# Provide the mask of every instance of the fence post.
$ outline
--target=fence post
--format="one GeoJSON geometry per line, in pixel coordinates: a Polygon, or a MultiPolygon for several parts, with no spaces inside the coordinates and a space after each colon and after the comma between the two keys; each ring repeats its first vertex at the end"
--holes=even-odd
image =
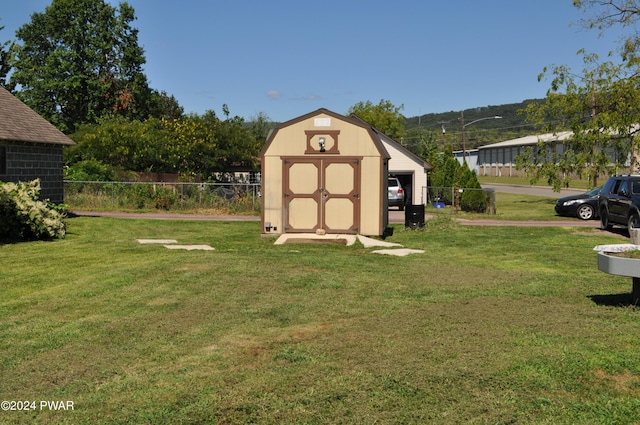
{"type": "Polygon", "coordinates": [[[452,190],[451,195],[452,209],[451,207],[452,214],[454,214],[456,213],[456,209],[457,207],[455,206],[456,202],[455,197],[456,196],[455,191],[455,185],[450,189],[452,190]]]}

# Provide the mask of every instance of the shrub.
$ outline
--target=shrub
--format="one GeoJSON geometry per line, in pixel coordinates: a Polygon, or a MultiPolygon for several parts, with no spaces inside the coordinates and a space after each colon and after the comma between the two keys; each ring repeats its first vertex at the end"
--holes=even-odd
{"type": "Polygon", "coordinates": [[[101,162],[95,159],[88,159],[76,163],[65,169],[65,180],[84,181],[114,181],[114,171],[112,167],[101,162]]]}
{"type": "Polygon", "coordinates": [[[487,209],[489,201],[487,194],[482,189],[475,172],[469,169],[468,165],[466,163],[462,165],[463,172],[460,181],[460,187],[464,187],[465,189],[460,199],[460,206],[463,211],[477,212],[484,213],[487,209]]]}
{"type": "Polygon", "coordinates": [[[61,238],[65,236],[66,228],[63,220],[64,215],[55,208],[51,208],[47,203],[39,200],[40,184],[39,179],[30,182],[12,183],[6,183],[0,182],[0,241],[4,242],[26,240],[32,240],[61,238]]]}
{"type": "Polygon", "coordinates": [[[475,188],[473,189],[468,189],[464,191],[461,197],[460,202],[461,209],[464,211],[484,213],[487,209],[489,204],[488,196],[484,191],[480,189],[475,188]]]}
{"type": "Polygon", "coordinates": [[[155,204],[155,208],[161,210],[170,210],[171,206],[175,203],[177,197],[174,191],[168,188],[163,187],[155,188],[155,193],[154,198],[155,204]]]}

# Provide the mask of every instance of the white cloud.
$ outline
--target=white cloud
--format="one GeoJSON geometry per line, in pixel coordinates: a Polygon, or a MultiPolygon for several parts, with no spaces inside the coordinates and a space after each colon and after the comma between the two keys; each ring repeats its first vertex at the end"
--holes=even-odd
{"type": "Polygon", "coordinates": [[[278,99],[282,97],[282,93],[280,91],[276,90],[270,90],[266,92],[267,96],[272,99],[278,99]]]}

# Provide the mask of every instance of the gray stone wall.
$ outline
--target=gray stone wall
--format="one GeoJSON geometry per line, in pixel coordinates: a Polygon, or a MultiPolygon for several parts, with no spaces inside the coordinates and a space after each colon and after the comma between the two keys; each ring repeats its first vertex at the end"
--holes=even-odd
{"type": "Polygon", "coordinates": [[[0,175],[0,180],[13,182],[30,181],[39,178],[41,183],[40,199],[44,200],[48,199],[52,202],[61,204],[64,200],[63,181],[63,166],[62,145],[57,145],[30,143],[23,143],[11,142],[6,145],[6,156],[7,158],[6,175],[0,175]]]}

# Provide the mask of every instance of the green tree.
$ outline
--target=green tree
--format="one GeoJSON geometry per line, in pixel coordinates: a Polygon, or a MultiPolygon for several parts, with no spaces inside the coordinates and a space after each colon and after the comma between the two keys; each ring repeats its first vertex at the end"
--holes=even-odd
{"type": "Polygon", "coordinates": [[[430,198],[438,198],[442,201],[451,204],[453,203],[451,188],[453,188],[461,176],[460,165],[453,155],[452,147],[450,145],[445,148],[443,152],[435,153],[431,158],[431,162],[433,169],[429,175],[429,184],[431,188],[430,198]]]}
{"type": "Polygon", "coordinates": [[[269,134],[270,130],[272,130],[274,126],[267,115],[261,112],[254,116],[250,117],[249,127],[252,134],[255,140],[254,151],[258,153],[262,148],[269,134]]]}
{"type": "Polygon", "coordinates": [[[350,108],[347,114],[354,114],[386,135],[397,141],[401,141],[404,135],[405,127],[405,117],[399,112],[404,108],[403,104],[397,107],[387,100],[381,99],[379,103],[375,106],[371,101],[359,102],[350,108]]]}
{"type": "Polygon", "coordinates": [[[488,195],[483,191],[479,182],[475,171],[471,170],[465,161],[461,166],[461,174],[458,183],[458,187],[465,189],[460,196],[460,206],[462,210],[474,212],[485,212],[489,203],[488,195]]]}
{"type": "Polygon", "coordinates": [[[427,162],[431,162],[433,156],[439,152],[437,144],[437,140],[435,132],[431,130],[425,130],[421,128],[414,128],[407,131],[406,135],[403,139],[403,145],[409,150],[421,158],[426,159],[427,162]]]}
{"type": "Polygon", "coordinates": [[[454,188],[467,189],[472,190],[464,190],[459,199],[461,209],[465,211],[484,212],[488,205],[488,197],[482,190],[475,171],[470,170],[467,163],[461,164],[453,155],[452,145],[448,145],[443,152],[432,152],[429,161],[434,167],[430,174],[430,198],[438,198],[439,200],[449,204],[454,204],[456,195],[454,188]]]}
{"type": "Polygon", "coordinates": [[[95,159],[88,159],[76,163],[65,169],[64,180],[86,181],[115,181],[115,174],[113,168],[95,159]]]}
{"type": "Polygon", "coordinates": [[[16,34],[21,43],[17,47],[13,73],[10,79],[21,87],[17,95],[41,115],[64,131],[71,132],[80,124],[97,122],[98,118],[110,113],[135,118],[147,118],[152,95],[141,67],[145,61],[143,49],[138,45],[138,30],[130,25],[135,19],[134,9],[125,2],[121,3],[117,9],[102,0],[53,0],[43,13],[33,13],[30,22],[19,28],[16,34]]]}
{"type": "Polygon", "coordinates": [[[571,129],[573,136],[565,144],[565,149],[561,151],[552,143],[542,141],[517,157],[517,166],[527,172],[533,182],[543,179],[557,191],[568,185],[573,176],[589,179],[593,187],[597,185],[599,177],[616,172],[624,167],[636,144],[634,134],[637,121],[636,109],[640,99],[636,78],[625,75],[626,67],[609,62],[598,64],[596,55],[584,55],[587,66],[582,75],[573,74],[566,66],[556,66],[549,72],[553,77],[544,103],[530,105],[526,110],[528,120],[546,132],[557,133],[571,129]]]}
{"type": "MultiPolygon", "coordinates": [[[[525,170],[533,183],[542,178],[557,191],[568,186],[570,178],[576,175],[581,178],[586,178],[596,187],[601,176],[619,172],[630,158],[634,169],[637,164],[637,143],[638,106],[640,102],[640,78],[638,72],[638,37],[633,28],[632,33],[620,46],[621,62],[600,62],[597,55],[579,51],[584,60],[584,69],[577,75],[564,65],[542,70],[539,80],[550,76],[551,84],[544,103],[530,104],[526,109],[527,119],[546,132],[572,131],[573,135],[561,153],[552,143],[540,143],[536,146],[528,149],[516,158],[518,168],[525,170]]],[[[637,0],[586,1],[574,0],[574,5],[584,12],[593,11],[592,17],[581,21],[582,25],[603,31],[615,25],[635,27],[640,15],[637,0]]]]}
{"type": "Polygon", "coordinates": [[[640,21],[640,0],[573,0],[573,4],[585,17],[578,21],[579,24],[588,29],[593,29],[597,30],[602,34],[607,30],[611,28],[618,27],[630,31],[628,35],[622,39],[619,48],[621,58],[628,66],[637,67],[640,62],[640,33],[636,30],[640,21]]]}
{"type": "Polygon", "coordinates": [[[193,114],[177,119],[151,117],[144,121],[132,120],[119,116],[111,116],[100,119],[96,124],[83,124],[70,137],[78,144],[65,150],[65,164],[72,166],[77,163],[95,160],[120,170],[137,171],[151,171],[177,173],[190,177],[199,176],[205,179],[211,179],[215,172],[230,172],[239,167],[255,169],[257,157],[263,142],[257,138],[257,134],[263,135],[265,129],[258,130],[246,124],[242,118],[229,116],[226,105],[222,107],[226,115],[226,120],[220,120],[213,111],[208,111],[201,115],[193,114]]]}
{"type": "MultiPolygon", "coordinates": [[[[12,42],[8,40],[4,42],[0,42],[0,85],[6,88],[11,91],[14,88],[7,82],[7,76],[12,67],[12,54],[12,42]]],[[[4,29],[4,26],[0,26],[0,31],[4,29]]]]}
{"type": "Polygon", "coordinates": [[[225,115],[225,120],[221,122],[218,135],[219,149],[217,153],[219,157],[218,171],[231,171],[239,167],[247,169],[256,169],[258,156],[264,140],[259,140],[264,134],[265,127],[258,121],[255,126],[247,126],[243,118],[236,116],[231,117],[227,105],[223,105],[223,112],[225,115]]]}
{"type": "Polygon", "coordinates": [[[134,171],[146,171],[173,172],[169,163],[168,147],[173,141],[170,133],[166,131],[164,124],[161,119],[151,118],[144,121],[132,120],[119,116],[101,118],[98,123],[81,125],[76,132],[69,136],[78,144],[64,150],[66,165],[72,165],[78,162],[90,160],[96,160],[119,169],[134,171]]]}
{"type": "Polygon", "coordinates": [[[184,109],[173,95],[169,96],[165,91],[161,91],[153,90],[151,94],[151,102],[149,114],[151,117],[170,119],[178,119],[184,117],[184,109]]]}

